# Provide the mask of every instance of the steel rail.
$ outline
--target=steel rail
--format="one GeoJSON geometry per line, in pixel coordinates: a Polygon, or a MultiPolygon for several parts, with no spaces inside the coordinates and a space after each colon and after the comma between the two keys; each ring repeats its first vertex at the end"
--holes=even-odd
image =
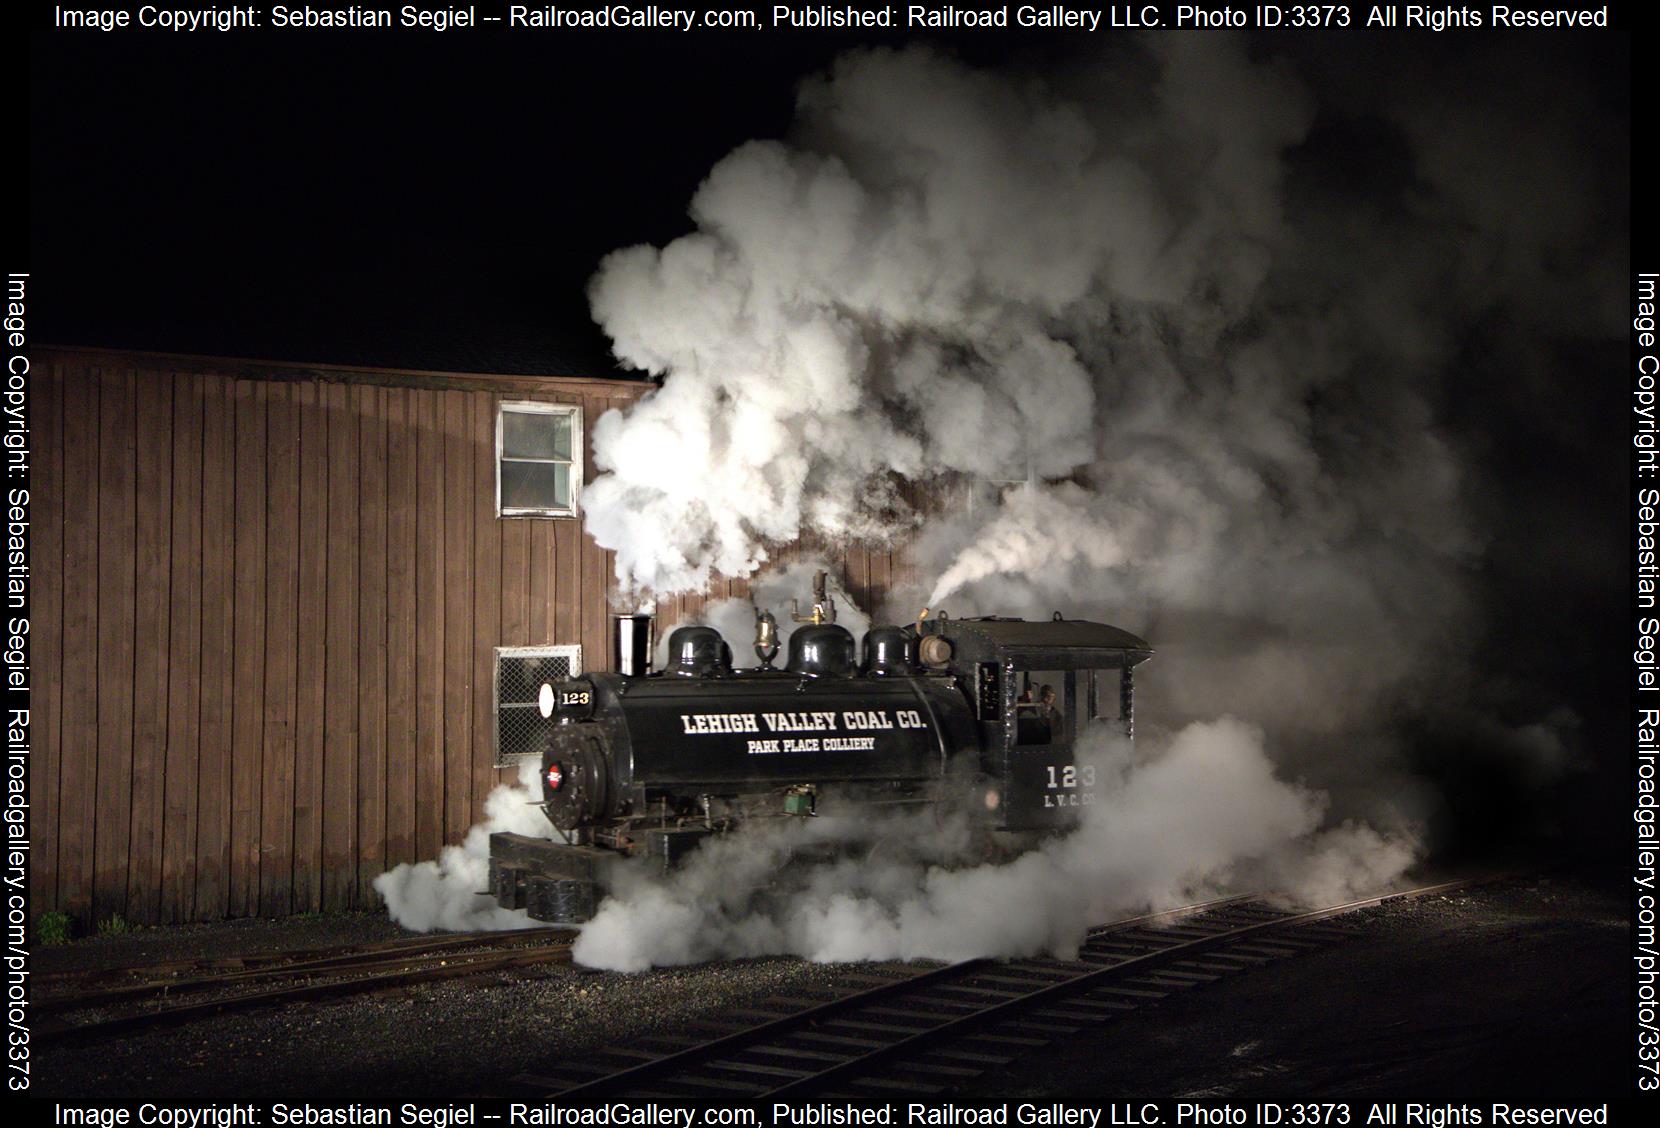
{"type": "MultiPolygon", "coordinates": [[[[558,1091],[561,1100],[595,1096],[641,1080],[717,1057],[850,1010],[856,1010],[885,997],[965,975],[999,962],[989,958],[976,958],[948,964],[832,1000],[729,1034],[723,1035],[558,1091]]],[[[1088,934],[1090,938],[1180,919],[1251,900],[1251,896],[1233,896],[1144,915],[1092,928],[1088,934]]],[[[540,1085],[541,1079],[528,1074],[516,1078],[540,1085]]]]}
{"type": "MultiPolygon", "coordinates": [[[[166,1007],[92,1022],[38,1028],[41,1040],[63,1044],[146,1028],[192,1022],[226,1012],[283,1003],[328,998],[424,982],[439,981],[546,963],[565,963],[570,961],[570,940],[513,952],[427,959],[421,966],[356,977],[332,979],[321,983],[292,984],[166,1007]]],[[[331,974],[349,976],[350,969],[336,969],[331,974]]]]}
{"type": "Polygon", "coordinates": [[[1239,944],[1245,940],[1385,904],[1462,889],[1496,879],[1491,878],[1448,882],[1348,902],[1343,904],[1243,926],[1222,933],[1186,941],[1164,949],[1132,957],[946,1021],[754,1096],[755,1100],[790,1100],[838,1081],[870,1072],[871,1067],[967,1032],[979,1026],[1125,978],[1158,965],[1239,944]]]}
{"type": "MultiPolygon", "coordinates": [[[[509,947],[516,950],[568,947],[576,934],[570,931],[539,928],[441,938],[435,942],[395,941],[387,944],[322,950],[325,954],[282,962],[284,957],[275,956],[267,966],[236,969],[214,974],[172,979],[162,978],[92,990],[45,995],[32,1003],[38,1014],[114,1005],[134,999],[230,987],[244,984],[330,974],[342,975],[393,968],[419,961],[453,958],[450,954],[460,950],[462,959],[472,954],[465,949],[509,947]]],[[[153,968],[130,969],[130,973],[153,973],[153,968]]]]}
{"type": "Polygon", "coordinates": [[[518,938],[528,938],[559,931],[543,926],[529,928],[434,936],[405,937],[356,945],[333,945],[268,952],[251,952],[243,955],[185,958],[86,970],[62,970],[40,973],[32,977],[38,983],[82,982],[137,975],[159,976],[172,972],[200,972],[224,967],[228,973],[292,966],[297,964],[387,953],[438,951],[452,948],[485,945],[518,938]]]}

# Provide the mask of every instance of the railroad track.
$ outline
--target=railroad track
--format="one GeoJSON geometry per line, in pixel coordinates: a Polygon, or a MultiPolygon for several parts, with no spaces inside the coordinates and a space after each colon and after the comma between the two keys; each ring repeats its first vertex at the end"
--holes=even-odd
{"type": "Polygon", "coordinates": [[[493,945],[522,938],[546,937],[548,930],[544,926],[491,932],[416,936],[362,944],[314,947],[226,956],[201,956],[92,970],[65,970],[33,974],[34,983],[57,992],[74,992],[77,986],[90,983],[128,986],[137,983],[162,983],[191,977],[294,966],[324,960],[381,954],[433,952],[448,949],[493,945]]]}
{"type": "Polygon", "coordinates": [[[174,961],[123,970],[128,982],[91,988],[44,992],[31,1003],[35,1012],[46,1017],[39,1029],[41,1037],[58,1042],[80,1041],[195,1020],[230,1011],[342,996],[423,982],[477,975],[542,964],[569,962],[575,931],[536,928],[488,933],[406,939],[346,947],[271,954],[225,961],[174,961]]]}
{"type": "Polygon", "coordinates": [[[974,960],[917,970],[916,965],[874,965],[864,973],[865,989],[826,1000],[776,997],[698,1027],[700,1036],[654,1038],[558,1064],[556,1074],[521,1074],[511,1082],[513,1099],[557,1098],[561,1104],[612,1098],[673,1099],[716,1096],[738,1100],[865,1099],[886,1094],[935,1096],[989,1069],[1012,1064],[1023,1054],[1169,996],[1247,969],[1347,939],[1355,930],[1333,918],[1396,901],[1458,891],[1481,882],[1459,880],[1302,912],[1275,907],[1262,898],[1236,897],[1093,929],[1075,959],[974,960]]]}
{"type": "Polygon", "coordinates": [[[223,956],[190,957],[141,965],[126,965],[102,969],[45,972],[32,976],[36,986],[47,990],[52,998],[88,997],[132,987],[152,986],[157,989],[198,979],[259,972],[276,973],[330,962],[384,956],[433,953],[447,950],[495,946],[523,939],[547,938],[549,930],[541,927],[491,932],[417,936],[355,945],[327,946],[223,956]]]}

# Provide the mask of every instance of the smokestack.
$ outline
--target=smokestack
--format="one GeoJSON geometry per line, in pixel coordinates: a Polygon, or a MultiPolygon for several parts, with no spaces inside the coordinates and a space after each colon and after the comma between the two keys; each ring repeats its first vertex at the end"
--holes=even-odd
{"type": "Polygon", "coordinates": [[[626,677],[643,677],[650,671],[653,649],[654,618],[653,614],[613,615],[613,658],[615,671],[626,677]]]}

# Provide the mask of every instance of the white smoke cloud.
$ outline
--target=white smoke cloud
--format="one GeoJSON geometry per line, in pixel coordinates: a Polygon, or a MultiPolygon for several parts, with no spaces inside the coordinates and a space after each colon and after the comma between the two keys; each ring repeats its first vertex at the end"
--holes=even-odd
{"type": "Polygon", "coordinates": [[[438,930],[473,931],[517,929],[537,926],[524,910],[503,910],[492,897],[479,893],[488,888],[489,835],[501,831],[537,837],[552,838],[553,828],[541,811],[540,763],[521,762],[515,783],[498,785],[485,800],[485,820],[471,828],[461,844],[445,846],[437,860],[401,864],[374,879],[373,886],[386,902],[390,918],[418,933],[438,930]]]}
{"type": "Polygon", "coordinates": [[[1094,105],[1062,99],[1043,86],[970,70],[930,51],[854,53],[800,92],[801,129],[813,148],[755,141],[717,164],[690,205],[699,230],[661,249],[635,247],[608,257],[591,285],[594,312],[624,362],[670,377],[626,415],[608,413],[593,430],[599,475],[585,501],[591,532],[612,549],[622,581],[661,592],[702,588],[712,571],[746,576],[767,560],[766,545],[811,529],[833,538],[890,535],[908,527],[907,514],[891,512],[890,475],[1068,476],[1097,457],[1100,395],[1127,374],[1107,356],[1080,354],[1081,334],[1113,320],[1189,335],[1179,346],[1202,348],[1249,312],[1279,230],[1279,152],[1307,129],[1310,100],[1281,69],[1251,64],[1239,50],[1200,51],[1164,44],[1154,96],[1131,99],[1144,119],[1096,123],[1094,105]]]}
{"type": "Polygon", "coordinates": [[[1074,954],[1089,925],[1140,911],[1168,908],[1256,882],[1293,898],[1326,901],[1389,887],[1417,855],[1417,844],[1405,827],[1385,832],[1352,824],[1322,829],[1325,796],[1277,776],[1259,729],[1232,718],[1188,727],[1158,749],[1133,748],[1103,725],[1085,735],[1079,759],[1097,770],[1096,801],[1076,831],[1000,861],[972,861],[991,844],[963,813],[792,820],[707,843],[670,879],[623,881],[580,936],[573,953],[579,964],[625,971],[725,957],[788,953],[817,961],[1074,954]],[[791,852],[830,841],[841,848],[837,861],[786,865],[791,852]]]}
{"type": "MultiPolygon", "coordinates": [[[[891,593],[891,612],[947,602],[952,613],[1073,614],[1119,622],[1155,640],[1161,655],[1147,713],[1172,726],[1233,712],[1273,732],[1277,756],[1341,795],[1390,753],[1379,724],[1473,688],[1485,495],[1459,437],[1441,422],[1446,388],[1465,375],[1474,325],[1506,314],[1505,355],[1545,355],[1529,334],[1607,336],[1616,331],[1618,237],[1598,222],[1592,119],[1579,94],[1543,113],[1470,76],[1517,72],[1512,49],[1461,67],[1412,68],[1400,84],[1364,82],[1365,66],[1254,58],[1241,37],[1152,36],[1083,65],[1033,74],[973,69],[931,49],[854,51],[802,85],[791,138],[745,144],[716,164],[690,204],[695,231],[661,248],[633,247],[606,258],[590,287],[593,311],[622,361],[665,376],[662,389],[594,427],[598,476],[585,500],[590,531],[612,549],[623,585],[662,593],[702,589],[712,574],[751,575],[767,566],[769,546],[811,531],[831,541],[911,539],[922,589],[891,593]],[[909,513],[893,483],[1027,479],[1005,504],[909,513]],[[1359,121],[1386,133],[1398,156],[1371,133],[1335,144],[1319,133],[1359,121]]],[[[1513,714],[1500,727],[1541,723],[1513,714]]]]}

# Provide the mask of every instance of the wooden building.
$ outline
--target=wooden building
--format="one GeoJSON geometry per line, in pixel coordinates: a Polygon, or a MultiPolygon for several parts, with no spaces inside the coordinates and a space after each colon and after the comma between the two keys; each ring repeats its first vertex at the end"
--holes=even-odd
{"type": "MultiPolygon", "coordinates": [[[[502,647],[577,646],[584,669],[606,669],[614,564],[573,517],[514,514],[513,482],[562,476],[578,514],[580,481],[593,475],[585,434],[600,414],[644,394],[651,385],[620,380],[396,371],[76,349],[37,349],[31,380],[31,423],[37,456],[32,476],[33,912],[63,911],[88,924],[118,914],[136,924],[367,907],[375,903],[371,880],[394,864],[429,859],[464,836],[497,780],[495,679],[502,647]],[[521,460],[499,445],[500,420],[541,410],[566,418],[575,449],[521,460]]],[[[901,577],[903,558],[857,547],[837,554],[849,593],[867,605],[901,577]]],[[[701,597],[658,608],[663,625],[698,615],[701,597]]],[[[743,594],[737,580],[711,594],[743,594]]]]}

